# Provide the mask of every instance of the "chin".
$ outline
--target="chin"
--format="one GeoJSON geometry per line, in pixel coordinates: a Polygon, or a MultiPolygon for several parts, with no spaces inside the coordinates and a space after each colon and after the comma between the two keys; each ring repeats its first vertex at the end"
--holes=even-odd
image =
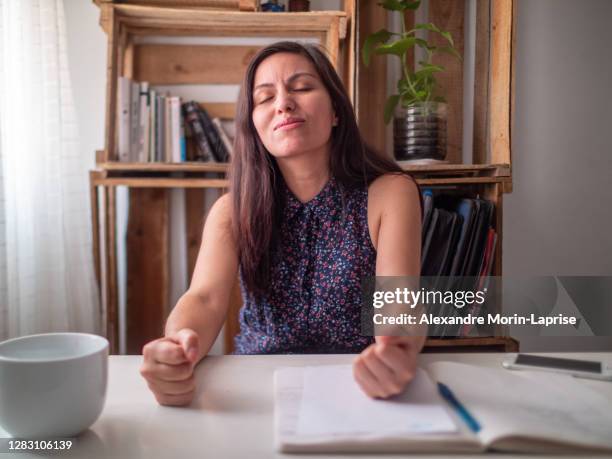
{"type": "Polygon", "coordinates": [[[284,151],[281,153],[271,153],[272,156],[277,159],[287,159],[292,158],[299,157],[302,153],[298,151],[284,151]]]}
{"type": "Polygon", "coordinates": [[[272,156],[276,158],[287,158],[296,157],[301,155],[307,153],[308,149],[297,147],[292,146],[292,147],[281,148],[276,150],[276,153],[269,150],[272,156]]]}

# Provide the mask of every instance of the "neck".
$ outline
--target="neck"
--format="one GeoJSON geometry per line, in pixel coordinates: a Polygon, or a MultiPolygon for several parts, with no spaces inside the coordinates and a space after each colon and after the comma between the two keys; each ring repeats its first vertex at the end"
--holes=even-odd
{"type": "Polygon", "coordinates": [[[329,180],[330,175],[328,154],[320,154],[314,155],[307,154],[289,158],[277,158],[277,163],[289,190],[302,202],[308,202],[317,195],[329,180]]]}

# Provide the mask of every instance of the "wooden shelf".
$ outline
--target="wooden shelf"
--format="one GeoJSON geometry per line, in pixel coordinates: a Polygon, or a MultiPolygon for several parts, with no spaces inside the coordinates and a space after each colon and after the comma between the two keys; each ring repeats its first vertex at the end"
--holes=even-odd
{"type": "MultiPolygon", "coordinates": [[[[479,178],[488,177],[497,178],[510,177],[510,169],[508,165],[474,165],[452,164],[413,165],[406,162],[398,162],[403,169],[410,172],[418,177],[426,175],[431,176],[472,177],[479,178]]],[[[98,169],[110,171],[160,171],[183,172],[227,172],[229,165],[228,163],[204,163],[198,162],[176,163],[130,163],[109,161],[97,164],[98,169]]]]}
{"type": "Polygon", "coordinates": [[[347,34],[347,24],[346,13],[342,11],[318,11],[299,13],[290,12],[282,13],[250,12],[177,8],[161,8],[148,6],[113,4],[114,13],[120,24],[126,25],[131,33],[138,33],[139,29],[148,35],[153,27],[160,34],[168,33],[187,34],[196,33],[200,36],[205,35],[222,35],[229,34],[263,36],[291,36],[303,34],[311,35],[318,32],[325,33],[338,25],[338,39],[344,39],[347,34]]]}
{"type": "Polygon", "coordinates": [[[114,0],[93,0],[99,6],[104,3],[112,3],[137,4],[147,6],[182,8],[200,8],[215,9],[230,10],[255,11],[259,9],[260,5],[260,0],[114,0]]]}
{"type": "MultiPolygon", "coordinates": [[[[99,181],[100,184],[160,188],[169,188],[180,187],[180,181],[185,180],[184,186],[191,188],[227,188],[228,181],[219,176],[227,174],[229,163],[203,163],[199,162],[179,163],[139,163],[103,162],[97,164],[97,169],[102,175],[98,178],[105,178],[104,182],[99,181]],[[219,174],[216,180],[211,181],[209,173],[219,174]]],[[[420,186],[447,186],[470,185],[502,184],[505,190],[511,189],[511,179],[508,165],[416,165],[402,164],[403,168],[411,173],[420,186]]]]}
{"type": "Polygon", "coordinates": [[[197,162],[175,163],[136,163],[114,162],[105,162],[97,164],[97,168],[104,171],[147,172],[218,172],[225,173],[228,169],[228,163],[207,163],[197,162]]]}
{"type": "MultiPolygon", "coordinates": [[[[228,169],[228,163],[132,163],[109,162],[97,164],[98,168],[95,172],[96,183],[100,185],[113,186],[126,186],[142,188],[217,188],[224,189],[228,188],[229,182],[224,177],[228,169]],[[210,178],[211,173],[217,175],[210,178]]],[[[411,172],[420,186],[450,186],[500,184],[506,192],[511,185],[511,180],[509,176],[493,175],[499,172],[495,167],[489,166],[476,167],[459,165],[456,169],[448,166],[443,167],[436,166],[421,166],[403,167],[411,172]],[[485,172],[484,176],[476,175],[485,172]]]]}
{"type": "Polygon", "coordinates": [[[510,176],[510,166],[506,164],[439,164],[415,165],[408,161],[398,161],[398,163],[404,170],[412,172],[416,174],[420,173],[435,174],[443,174],[451,172],[456,175],[478,175],[501,176],[510,176]]]}

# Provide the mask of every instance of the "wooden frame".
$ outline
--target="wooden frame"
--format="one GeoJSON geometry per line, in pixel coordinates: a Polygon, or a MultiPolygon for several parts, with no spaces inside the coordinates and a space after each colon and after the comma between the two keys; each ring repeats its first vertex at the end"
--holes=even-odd
{"type": "Polygon", "coordinates": [[[214,189],[222,189],[227,187],[227,181],[222,179],[196,179],[188,181],[165,178],[117,178],[109,177],[105,171],[90,171],[90,201],[92,205],[92,227],[94,232],[93,253],[96,264],[96,276],[101,289],[101,297],[106,297],[106,304],[103,308],[103,321],[106,325],[105,329],[106,335],[110,343],[110,354],[116,354],[119,350],[119,327],[116,246],[117,248],[116,221],[116,186],[126,186],[131,188],[152,189],[185,188],[214,189]],[[104,217],[104,235],[99,233],[101,210],[97,204],[93,205],[98,199],[100,190],[104,199],[103,213],[104,217]],[[104,256],[100,256],[100,237],[104,237],[104,256]],[[105,269],[106,277],[104,283],[101,275],[102,269],[105,269]]]}
{"type": "MultiPolygon", "coordinates": [[[[516,14],[516,0],[477,0],[476,32],[477,36],[474,106],[474,146],[473,163],[478,164],[491,164],[511,167],[511,126],[513,103],[513,62],[514,18],[516,14]]],[[[367,69],[359,59],[359,90],[356,107],[359,123],[366,141],[377,150],[385,153],[391,150],[386,144],[386,137],[382,121],[382,109],[372,110],[371,107],[383,107],[386,99],[386,93],[379,81],[386,81],[386,61],[375,56],[367,69]]],[[[450,29],[463,47],[463,26],[457,15],[462,9],[462,3],[445,0],[429,0],[429,19],[443,28],[450,29]]],[[[367,35],[387,26],[387,13],[375,2],[361,1],[359,19],[359,51],[367,35]]],[[[442,78],[440,82],[444,89],[450,102],[461,104],[462,85],[457,85],[454,78],[442,78]]],[[[458,126],[449,128],[449,144],[462,143],[453,137],[461,134],[458,126]]],[[[449,155],[450,162],[456,165],[461,162],[461,153],[454,150],[449,155]]],[[[452,59],[439,62],[447,67],[456,64],[452,59]]],[[[449,118],[450,126],[453,118],[449,118]]]]}
{"type": "Polygon", "coordinates": [[[99,6],[105,3],[119,3],[136,5],[160,7],[185,8],[200,8],[224,10],[257,11],[260,9],[260,0],[93,0],[99,6]]]}

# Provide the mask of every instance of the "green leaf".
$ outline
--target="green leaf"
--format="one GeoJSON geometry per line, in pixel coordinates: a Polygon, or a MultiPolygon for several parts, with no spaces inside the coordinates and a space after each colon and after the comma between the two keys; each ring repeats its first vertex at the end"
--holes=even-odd
{"type": "Polygon", "coordinates": [[[437,47],[436,46],[435,51],[443,52],[454,56],[461,61],[462,61],[462,57],[461,56],[455,48],[449,46],[445,46],[443,47],[437,47]]]}
{"type": "Polygon", "coordinates": [[[422,61],[418,61],[421,66],[421,68],[414,74],[431,74],[435,72],[441,72],[445,70],[445,67],[438,65],[430,64],[426,62],[422,61]]]}
{"type": "Polygon", "coordinates": [[[372,34],[366,38],[362,51],[362,58],[365,66],[369,66],[371,54],[373,49],[377,44],[386,42],[394,34],[385,29],[382,29],[372,34]]]}
{"type": "Polygon", "coordinates": [[[419,38],[415,38],[415,43],[421,47],[425,49],[430,49],[431,47],[426,40],[419,38]]]}
{"type": "Polygon", "coordinates": [[[401,0],[384,0],[381,2],[377,4],[381,6],[385,9],[393,11],[402,11],[406,9],[406,7],[401,0]]]}
{"type": "Polygon", "coordinates": [[[454,47],[454,42],[451,34],[447,31],[443,31],[436,26],[435,24],[431,23],[424,23],[422,24],[416,24],[413,30],[426,30],[435,32],[439,34],[443,37],[448,41],[450,45],[454,47]]]}
{"type": "Polygon", "coordinates": [[[382,44],[377,47],[375,51],[376,54],[391,54],[399,56],[403,56],[409,48],[414,46],[416,41],[415,37],[406,37],[389,44],[382,44]]]}
{"type": "Polygon", "coordinates": [[[411,0],[402,0],[402,4],[404,5],[405,9],[415,10],[418,9],[421,3],[421,0],[409,1],[411,0]]]}
{"type": "Polygon", "coordinates": [[[421,23],[415,25],[414,30],[424,30],[433,31],[441,34],[441,30],[436,26],[432,23],[421,23]]]}
{"type": "Polygon", "coordinates": [[[377,3],[385,9],[393,11],[403,11],[408,9],[411,10],[416,10],[420,6],[421,0],[382,0],[384,1],[377,3]]]}
{"type": "Polygon", "coordinates": [[[388,124],[392,117],[400,97],[399,95],[391,95],[387,100],[384,107],[384,120],[385,124],[388,124]]]}
{"type": "Polygon", "coordinates": [[[409,97],[403,97],[401,100],[401,105],[406,108],[407,108],[412,105],[419,100],[412,96],[407,96],[409,97]]]}
{"type": "Polygon", "coordinates": [[[408,83],[405,78],[401,78],[403,79],[398,80],[397,87],[398,92],[401,94],[402,94],[410,90],[409,84],[408,83]]]}
{"type": "Polygon", "coordinates": [[[450,45],[454,47],[454,42],[450,32],[444,31],[445,32],[441,31],[439,32],[450,44],[450,45]]]}

